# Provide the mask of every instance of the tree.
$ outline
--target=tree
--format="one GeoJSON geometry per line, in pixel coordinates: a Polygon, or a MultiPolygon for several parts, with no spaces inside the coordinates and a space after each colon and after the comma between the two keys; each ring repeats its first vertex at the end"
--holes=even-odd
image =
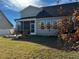
{"type": "MultiPolygon", "coordinates": [[[[68,19],[68,17],[64,17],[60,20],[59,20],[57,24],[57,28],[59,31],[59,36],[57,37],[61,38],[64,43],[63,45],[68,48],[74,47],[78,46],[76,44],[77,41],[79,41],[79,11],[77,10],[75,10],[71,19],[68,19]],[[73,45],[74,45],[74,46],[73,47],[73,45]]],[[[79,44],[78,43],[78,45],[79,45],[79,44]]]]}
{"type": "Polygon", "coordinates": [[[74,0],[77,2],[79,2],[79,0],[74,0]]]}
{"type": "Polygon", "coordinates": [[[58,4],[63,0],[56,0],[58,6],[58,4]]]}
{"type": "Polygon", "coordinates": [[[74,2],[78,2],[79,0],[68,0],[71,2],[76,1],[74,2]]]}

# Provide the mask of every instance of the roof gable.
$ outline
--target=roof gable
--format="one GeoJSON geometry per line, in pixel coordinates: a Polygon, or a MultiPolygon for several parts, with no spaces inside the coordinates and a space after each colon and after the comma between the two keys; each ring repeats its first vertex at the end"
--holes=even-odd
{"type": "Polygon", "coordinates": [[[32,6],[28,6],[28,7],[21,11],[21,15],[22,19],[24,17],[32,17],[37,16],[37,14],[43,9],[36,7],[32,6]]]}
{"type": "Polygon", "coordinates": [[[37,14],[36,18],[41,18],[51,16],[53,15],[51,15],[47,12],[44,10],[43,10],[37,14]]]}

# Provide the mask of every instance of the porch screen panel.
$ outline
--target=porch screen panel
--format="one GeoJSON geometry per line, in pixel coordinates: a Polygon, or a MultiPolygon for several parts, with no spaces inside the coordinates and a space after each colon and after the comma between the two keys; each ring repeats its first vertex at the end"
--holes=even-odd
{"type": "Polygon", "coordinates": [[[28,34],[30,31],[29,32],[30,28],[30,22],[28,21],[22,21],[21,24],[21,32],[24,34],[28,34]]]}

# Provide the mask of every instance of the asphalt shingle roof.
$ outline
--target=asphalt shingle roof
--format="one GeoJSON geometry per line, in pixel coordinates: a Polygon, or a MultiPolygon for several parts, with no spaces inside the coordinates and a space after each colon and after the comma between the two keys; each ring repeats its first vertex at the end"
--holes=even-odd
{"type": "MultiPolygon", "coordinates": [[[[79,10],[79,2],[73,2],[75,3],[71,3],[58,5],[53,6],[41,7],[42,11],[41,11],[37,14],[33,16],[25,17],[20,19],[34,18],[40,18],[49,17],[53,17],[66,16],[71,16],[73,14],[74,10],[79,10]]],[[[39,10],[38,9],[38,11],[39,11],[39,10]]]]}

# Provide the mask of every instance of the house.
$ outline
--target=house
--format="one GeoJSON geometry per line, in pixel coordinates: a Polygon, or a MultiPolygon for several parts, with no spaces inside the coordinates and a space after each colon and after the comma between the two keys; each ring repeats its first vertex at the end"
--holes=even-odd
{"type": "Polygon", "coordinates": [[[10,31],[11,28],[12,30],[13,26],[10,22],[5,16],[1,10],[0,12],[0,35],[4,35],[11,34],[10,31]]]}
{"type": "Polygon", "coordinates": [[[21,18],[20,19],[16,19],[16,31],[21,34],[25,34],[36,35],[57,35],[58,34],[58,30],[55,28],[57,21],[58,21],[64,17],[68,17],[66,18],[71,19],[72,15],[74,11],[75,10],[79,10],[79,2],[73,2],[75,3],[71,3],[58,5],[43,7],[37,8],[39,7],[30,6],[21,11],[21,18]]]}

